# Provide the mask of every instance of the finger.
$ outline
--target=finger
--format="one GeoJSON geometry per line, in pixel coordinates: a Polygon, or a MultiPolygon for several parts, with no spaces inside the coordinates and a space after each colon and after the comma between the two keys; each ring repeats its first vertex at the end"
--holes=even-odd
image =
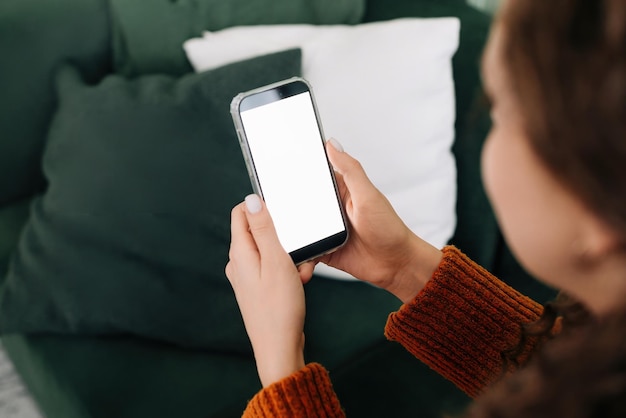
{"type": "Polygon", "coordinates": [[[273,222],[264,202],[255,193],[246,197],[245,202],[245,215],[247,219],[251,235],[253,237],[261,257],[265,257],[272,256],[280,252],[285,252],[279,241],[273,222]]]}
{"type": "Polygon", "coordinates": [[[309,261],[298,266],[298,270],[302,283],[305,284],[309,282],[311,280],[315,266],[317,263],[313,261],[309,261]]]}
{"type": "Polygon", "coordinates": [[[229,256],[232,258],[237,251],[241,251],[248,257],[255,253],[258,258],[258,252],[256,244],[249,230],[249,224],[245,212],[245,205],[243,202],[233,208],[231,212],[231,243],[229,256]]]}
{"type": "Polygon", "coordinates": [[[344,180],[342,175],[335,171],[335,176],[336,182],[338,189],[339,195],[341,199],[344,204],[345,205],[349,196],[349,191],[345,184],[344,180]]]}
{"type": "Polygon", "coordinates": [[[327,143],[327,153],[330,161],[333,166],[334,170],[340,174],[346,187],[349,191],[352,198],[359,197],[376,190],[375,186],[371,182],[367,176],[360,163],[355,159],[345,152],[335,139],[330,139],[327,143]]]}

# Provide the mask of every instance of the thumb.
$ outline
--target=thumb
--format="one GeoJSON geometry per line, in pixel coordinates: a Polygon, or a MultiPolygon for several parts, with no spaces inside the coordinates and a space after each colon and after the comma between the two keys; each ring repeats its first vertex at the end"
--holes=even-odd
{"type": "Polygon", "coordinates": [[[327,141],[327,153],[330,161],[335,171],[341,175],[346,186],[353,200],[361,198],[376,190],[375,186],[371,183],[359,161],[352,157],[344,151],[342,146],[334,139],[332,138],[327,141]]]}
{"type": "Polygon", "coordinates": [[[275,254],[277,250],[284,251],[280,243],[272,220],[270,214],[261,198],[255,194],[250,194],[245,199],[246,215],[251,233],[259,251],[261,257],[265,257],[271,254],[275,254]]]}

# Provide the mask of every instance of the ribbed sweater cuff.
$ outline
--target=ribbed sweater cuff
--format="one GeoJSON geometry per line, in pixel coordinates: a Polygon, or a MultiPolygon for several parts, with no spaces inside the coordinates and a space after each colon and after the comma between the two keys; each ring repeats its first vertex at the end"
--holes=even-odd
{"type": "Polygon", "coordinates": [[[244,413],[243,418],[262,417],[313,417],[326,418],[345,417],[333,388],[328,373],[324,367],[317,363],[311,363],[292,375],[260,391],[249,403],[244,413]]]}
{"type": "MultiPolygon", "coordinates": [[[[413,301],[402,306],[399,311],[389,316],[385,332],[388,339],[399,342],[411,353],[473,397],[479,394],[483,388],[502,375],[502,351],[516,347],[521,337],[521,324],[532,322],[538,319],[544,309],[541,305],[526,297],[497,279],[454,247],[444,247],[444,255],[441,263],[431,279],[413,301]]],[[[528,345],[535,343],[530,339],[528,345]]]]}

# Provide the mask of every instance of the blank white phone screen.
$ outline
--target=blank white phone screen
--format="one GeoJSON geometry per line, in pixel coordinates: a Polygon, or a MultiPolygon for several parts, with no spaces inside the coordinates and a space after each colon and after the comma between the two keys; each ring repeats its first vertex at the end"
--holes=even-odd
{"type": "Polygon", "coordinates": [[[306,92],[241,112],[241,116],[254,166],[265,202],[273,219],[280,242],[287,252],[291,252],[343,231],[344,227],[343,220],[328,165],[310,94],[306,92]]]}

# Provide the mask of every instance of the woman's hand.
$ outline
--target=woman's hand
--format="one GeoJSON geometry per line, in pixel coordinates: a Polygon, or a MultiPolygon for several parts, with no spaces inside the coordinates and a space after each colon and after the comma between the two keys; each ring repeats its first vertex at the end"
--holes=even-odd
{"type": "Polygon", "coordinates": [[[312,274],[312,264],[305,264],[298,270],[279,242],[271,217],[261,199],[255,195],[249,195],[245,202],[235,207],[231,214],[231,243],[228,262],[225,271],[234,291],[254,352],[259,376],[264,387],[290,375],[304,366],[303,350],[304,346],[304,337],[305,299],[303,283],[309,280],[312,274]]]}
{"type": "Polygon", "coordinates": [[[332,138],[327,145],[328,156],[336,172],[338,185],[345,209],[351,225],[350,236],[346,245],[335,252],[323,257],[319,261],[349,273],[361,280],[369,282],[392,293],[405,303],[413,299],[431,277],[441,261],[441,252],[415,235],[400,219],[387,199],[369,180],[359,162],[344,152],[340,144],[332,138]]]}

